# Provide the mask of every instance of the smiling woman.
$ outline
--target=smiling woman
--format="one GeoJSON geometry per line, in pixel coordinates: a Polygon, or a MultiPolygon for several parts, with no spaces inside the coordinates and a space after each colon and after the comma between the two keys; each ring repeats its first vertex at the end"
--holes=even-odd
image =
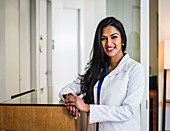
{"type": "MultiPolygon", "coordinates": [[[[74,92],[77,95],[77,93],[85,93],[86,95],[84,99],[85,104],[88,110],[89,104],[87,103],[96,103],[97,98],[97,86],[99,82],[102,85],[101,90],[98,90],[99,94],[101,92],[101,104],[108,105],[113,102],[117,106],[122,101],[119,98],[120,93],[124,95],[127,83],[127,79],[125,73],[127,68],[116,69],[124,63],[127,63],[126,58],[130,59],[129,56],[136,61],[140,62],[144,65],[146,74],[147,76],[149,67],[148,62],[149,57],[148,52],[149,39],[148,32],[148,12],[149,8],[148,4],[148,0],[120,0],[89,0],[91,1],[83,0],[22,0],[0,0],[0,101],[4,101],[8,99],[13,95],[29,89],[31,88],[36,89],[47,86],[58,87],[57,90],[61,90],[64,85],[72,81],[78,73],[82,74],[84,66],[87,62],[94,35],[94,29],[99,21],[106,16],[114,16],[120,20],[124,25],[128,38],[127,43],[128,43],[126,51],[125,50],[126,43],[123,41],[124,37],[120,30],[116,26],[106,26],[101,28],[99,36],[95,41],[98,45],[96,44],[93,49],[94,53],[93,63],[89,63],[86,71],[90,69],[91,73],[85,72],[88,74],[81,77],[74,82],[75,86],[80,83],[78,90],[72,90],[64,93],[74,92]],[[117,53],[121,55],[111,63],[111,56],[116,56],[117,53]],[[118,46],[115,41],[119,39],[121,42],[122,46],[118,46]],[[106,96],[115,97],[104,101],[106,96]],[[115,74],[114,80],[108,78],[115,74]],[[111,28],[104,33],[104,29],[111,28]],[[115,28],[116,33],[111,31],[115,28]],[[98,82],[103,77],[103,81],[98,82]],[[47,33],[49,38],[47,38],[47,33]]],[[[145,97],[141,106],[143,122],[143,131],[146,131],[148,127],[148,107],[148,96],[147,92],[148,86],[148,80],[146,90],[145,97]]],[[[84,129],[85,122],[82,122],[81,131],[84,129]]],[[[93,114],[93,111],[91,107],[89,114],[93,114]]],[[[74,100],[76,100],[78,96],[74,96],[74,100]]],[[[43,97],[43,99],[47,99],[47,97],[43,97]]],[[[99,107],[100,105],[95,105],[99,107]]]]}
{"type": "Polygon", "coordinates": [[[74,82],[66,86],[61,90],[60,95],[61,99],[64,101],[71,116],[75,117],[76,119],[80,116],[78,111],[87,112],[88,116],[88,131],[107,131],[112,131],[110,130],[119,131],[123,131],[127,130],[134,131],[141,131],[141,113],[140,106],[143,96],[145,84],[144,70],[141,64],[130,58],[129,53],[125,53],[126,45],[126,36],[124,28],[120,21],[112,17],[107,17],[101,21],[98,25],[96,30],[95,37],[92,50],[92,57],[88,63],[86,67],[86,71],[84,75],[80,75],[74,82]],[[85,94],[84,100],[80,99],[77,95],[80,94],[85,94]],[[62,97],[66,95],[66,100],[62,97]]]}

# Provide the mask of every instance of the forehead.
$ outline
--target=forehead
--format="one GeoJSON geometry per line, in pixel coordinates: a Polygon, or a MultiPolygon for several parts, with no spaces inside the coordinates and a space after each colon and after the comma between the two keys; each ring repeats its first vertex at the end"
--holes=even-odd
{"type": "Polygon", "coordinates": [[[120,34],[120,32],[113,26],[107,26],[105,27],[104,27],[102,31],[102,35],[110,35],[115,33],[120,34]]]}

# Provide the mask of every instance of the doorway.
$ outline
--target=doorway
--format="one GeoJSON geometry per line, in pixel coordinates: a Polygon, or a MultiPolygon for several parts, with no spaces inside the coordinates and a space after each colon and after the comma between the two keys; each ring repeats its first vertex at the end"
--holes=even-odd
{"type": "Polygon", "coordinates": [[[149,44],[149,101],[150,99],[149,104],[149,131],[157,131],[158,129],[158,0],[150,0],[149,15],[150,22],[149,25],[149,39],[150,37],[149,44]]]}

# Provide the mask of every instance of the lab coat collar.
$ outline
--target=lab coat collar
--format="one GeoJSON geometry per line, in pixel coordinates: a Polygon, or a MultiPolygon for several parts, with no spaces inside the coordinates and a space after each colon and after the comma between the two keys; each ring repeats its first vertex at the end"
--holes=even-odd
{"type": "MultiPolygon", "coordinates": [[[[105,79],[107,78],[111,78],[110,77],[120,73],[122,72],[126,72],[128,69],[128,63],[129,65],[128,61],[131,59],[128,53],[127,52],[120,62],[117,67],[106,76],[105,79]]],[[[95,85],[96,89],[99,81],[97,81],[95,85]]]]}
{"type": "Polygon", "coordinates": [[[128,53],[127,52],[120,62],[116,68],[108,74],[109,77],[113,75],[113,74],[117,74],[121,72],[126,72],[128,68],[128,61],[131,59],[128,53]]]}

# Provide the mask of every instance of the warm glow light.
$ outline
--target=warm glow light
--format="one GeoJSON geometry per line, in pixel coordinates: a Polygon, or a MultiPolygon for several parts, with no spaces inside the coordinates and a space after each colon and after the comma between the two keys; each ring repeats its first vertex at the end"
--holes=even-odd
{"type": "Polygon", "coordinates": [[[170,40],[165,40],[164,43],[164,69],[170,69],[170,40]]]}

